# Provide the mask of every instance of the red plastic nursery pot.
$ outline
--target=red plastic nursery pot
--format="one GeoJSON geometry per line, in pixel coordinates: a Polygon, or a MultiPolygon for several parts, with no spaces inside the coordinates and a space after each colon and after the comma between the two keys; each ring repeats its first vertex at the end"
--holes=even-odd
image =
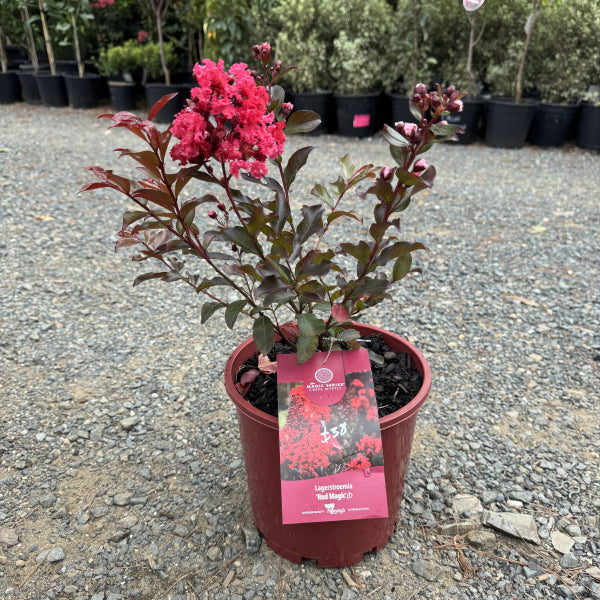
{"type": "Polygon", "coordinates": [[[384,547],[394,532],[405,480],[418,411],[429,395],[431,380],[430,368],[422,354],[411,344],[400,336],[376,327],[357,323],[352,326],[363,336],[381,334],[391,349],[408,354],[423,378],[423,384],[417,396],[406,406],[380,420],[385,468],[385,475],[389,516],[385,518],[287,525],[282,523],[278,420],[257,409],[242,397],[235,387],[235,376],[241,367],[257,350],[251,338],[242,343],[231,355],[225,367],[225,385],[229,396],[236,405],[243,454],[247,473],[250,500],[256,525],[271,548],[286,559],[299,563],[303,558],[316,559],[320,567],[342,567],[360,562],[367,551],[378,551],[384,547]]]}

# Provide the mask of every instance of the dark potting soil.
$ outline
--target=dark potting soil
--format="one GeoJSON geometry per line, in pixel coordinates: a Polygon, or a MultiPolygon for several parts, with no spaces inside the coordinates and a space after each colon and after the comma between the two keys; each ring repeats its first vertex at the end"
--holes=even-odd
{"type": "MultiPolygon", "coordinates": [[[[378,364],[371,360],[371,366],[378,407],[378,413],[381,418],[402,408],[414,398],[422,387],[423,379],[407,354],[395,352],[388,347],[381,335],[374,335],[363,338],[369,341],[364,345],[383,359],[383,364],[378,364]]],[[[253,382],[244,397],[254,406],[267,414],[277,417],[278,411],[277,384],[277,375],[261,372],[253,382]]],[[[293,352],[292,348],[278,341],[268,355],[271,361],[275,361],[277,354],[293,352]]],[[[254,355],[244,364],[238,373],[237,380],[248,370],[256,369],[258,364],[258,355],[254,355]]]]}

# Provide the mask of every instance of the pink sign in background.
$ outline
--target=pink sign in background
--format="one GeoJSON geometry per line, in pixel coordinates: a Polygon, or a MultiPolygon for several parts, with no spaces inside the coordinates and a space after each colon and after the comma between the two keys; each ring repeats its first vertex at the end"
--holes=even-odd
{"type": "Polygon", "coordinates": [[[353,127],[355,128],[368,127],[370,124],[370,114],[355,114],[353,120],[353,127]]]}

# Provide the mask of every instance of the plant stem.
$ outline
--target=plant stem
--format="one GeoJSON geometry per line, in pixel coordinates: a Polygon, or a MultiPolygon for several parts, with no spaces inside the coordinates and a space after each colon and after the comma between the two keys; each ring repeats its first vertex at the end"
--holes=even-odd
{"type": "Polygon", "coordinates": [[[26,6],[21,9],[22,20],[24,21],[27,31],[29,46],[29,50],[31,61],[33,66],[33,70],[34,74],[37,74],[39,70],[39,62],[34,39],[31,25],[29,21],[30,17],[26,6]]]}
{"type": "Polygon", "coordinates": [[[76,21],[77,17],[77,12],[72,15],[72,21],[73,37],[75,54],[78,67],[79,77],[82,78],[84,77],[84,65],[82,60],[80,46],[78,37],[76,21]]]}
{"type": "Polygon", "coordinates": [[[8,61],[7,54],[5,49],[4,40],[4,32],[0,24],[0,69],[2,73],[6,73],[8,69],[8,61]]]}
{"type": "Polygon", "coordinates": [[[528,21],[530,26],[527,29],[526,39],[521,56],[517,75],[515,101],[516,103],[520,103],[522,95],[522,79],[524,70],[525,60],[533,30],[534,25],[537,18],[541,0],[536,0],[531,14],[528,21]]]}
{"type": "Polygon", "coordinates": [[[162,21],[168,5],[168,2],[163,6],[159,1],[156,5],[153,1],[152,6],[155,11],[157,30],[157,34],[159,42],[161,64],[163,71],[166,85],[170,85],[170,73],[166,63],[162,26],[162,21]]]}
{"type": "Polygon", "coordinates": [[[43,4],[43,0],[38,0],[38,3],[44,38],[50,67],[50,71],[52,75],[56,75],[56,68],[54,56],[52,47],[51,40],[47,26],[43,4]]]}

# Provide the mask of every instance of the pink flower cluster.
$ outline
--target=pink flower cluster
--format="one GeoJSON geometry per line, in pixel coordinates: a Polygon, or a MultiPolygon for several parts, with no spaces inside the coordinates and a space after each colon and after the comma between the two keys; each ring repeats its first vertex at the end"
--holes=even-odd
{"type": "Polygon", "coordinates": [[[106,6],[114,4],[114,0],[98,0],[89,4],[94,8],[99,8],[101,9],[106,7],[106,6]]]}
{"type": "Polygon", "coordinates": [[[212,158],[223,164],[228,164],[230,173],[238,178],[240,169],[247,171],[255,178],[260,178],[268,173],[266,158],[276,159],[282,153],[285,140],[285,121],[276,121],[273,112],[267,112],[269,99],[267,90],[256,82],[251,72],[244,63],[233,64],[227,72],[221,59],[216,63],[205,58],[202,65],[196,64],[193,71],[200,87],[192,88],[190,104],[177,115],[171,127],[172,134],[180,140],[171,150],[171,157],[183,165],[190,163],[202,164],[212,158]]]}

